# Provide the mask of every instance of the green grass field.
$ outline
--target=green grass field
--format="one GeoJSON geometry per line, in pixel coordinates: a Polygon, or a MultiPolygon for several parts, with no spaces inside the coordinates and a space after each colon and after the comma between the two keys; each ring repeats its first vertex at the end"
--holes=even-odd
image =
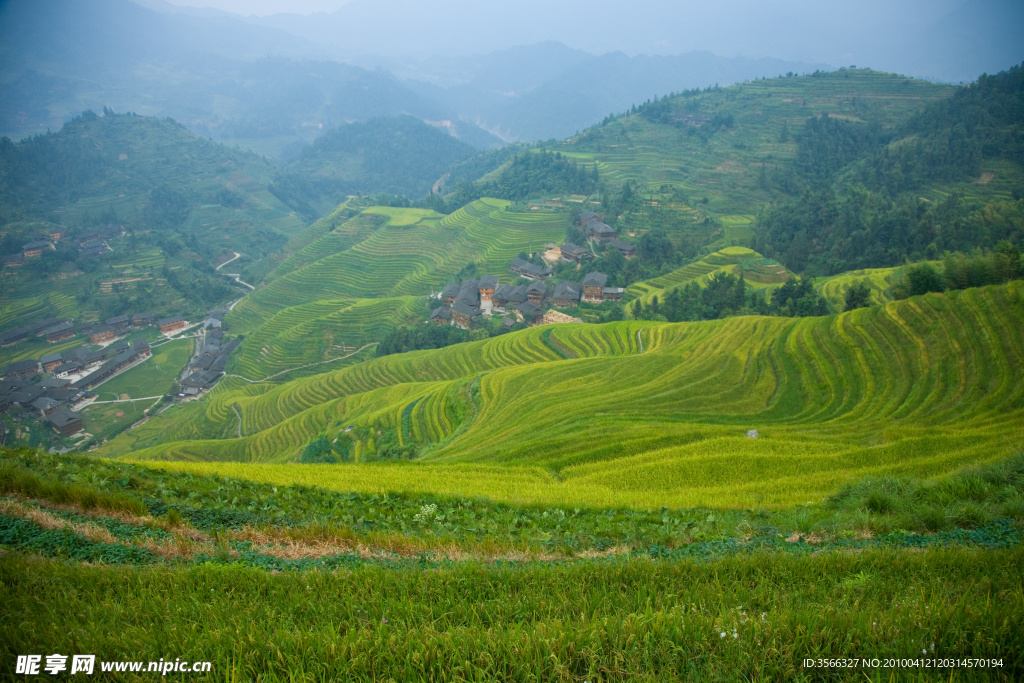
{"type": "Polygon", "coordinates": [[[151,358],[99,386],[96,390],[102,400],[112,400],[126,397],[134,399],[152,396],[161,396],[166,393],[189,361],[194,349],[194,340],[190,338],[173,340],[155,347],[151,358]]]}
{"type": "MultiPolygon", "coordinates": [[[[1024,668],[1024,583],[1021,575],[1024,466],[1021,456],[930,482],[912,479],[861,481],[824,503],[779,511],[650,510],[511,506],[480,499],[339,493],[312,486],[277,486],[221,476],[205,477],[119,462],[0,449],[0,583],[0,656],[9,661],[26,652],[96,653],[98,661],[179,659],[212,662],[205,680],[514,681],[811,680],[893,680],[907,672],[884,659],[984,658],[986,664],[968,669],[934,663],[922,678],[920,662],[909,671],[918,680],[1012,680],[1024,668]],[[807,667],[805,658],[867,658],[853,667],[807,667]]],[[[143,680],[153,674],[122,674],[118,679],[143,680]]]]}

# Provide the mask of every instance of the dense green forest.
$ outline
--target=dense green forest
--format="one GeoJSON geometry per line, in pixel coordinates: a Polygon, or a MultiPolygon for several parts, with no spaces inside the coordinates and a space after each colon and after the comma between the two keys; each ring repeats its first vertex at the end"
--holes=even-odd
{"type": "MultiPolygon", "coordinates": [[[[598,191],[600,181],[597,166],[582,164],[557,152],[537,151],[524,151],[517,154],[493,172],[489,173],[475,182],[464,182],[456,186],[451,193],[443,197],[428,197],[425,201],[426,206],[445,213],[449,213],[481,197],[491,197],[516,201],[559,194],[572,194],[588,196],[598,191]]],[[[501,150],[479,154],[482,163],[475,170],[485,170],[489,161],[499,159],[501,150]]]]}
{"type": "Polygon", "coordinates": [[[983,76],[974,84],[957,89],[952,97],[932,104],[891,131],[867,124],[824,117],[807,118],[803,130],[794,133],[799,147],[795,163],[763,175],[762,182],[783,193],[778,202],[767,205],[758,217],[754,248],[785,263],[793,271],[825,276],[857,268],[899,265],[904,259],[938,258],[945,251],[992,249],[1001,239],[1024,245],[1024,207],[1021,203],[1023,188],[1016,189],[1012,200],[968,201],[955,190],[938,202],[920,196],[924,187],[973,180],[986,181],[981,168],[982,160],[1024,163],[1024,72],[1020,65],[995,76],[983,76]]]}
{"type": "Polygon", "coordinates": [[[373,118],[367,121],[346,124],[321,135],[275,177],[270,189],[279,198],[311,221],[326,213],[349,195],[386,193],[417,198],[425,196],[451,167],[474,156],[476,149],[454,137],[444,130],[409,116],[373,118]]]}

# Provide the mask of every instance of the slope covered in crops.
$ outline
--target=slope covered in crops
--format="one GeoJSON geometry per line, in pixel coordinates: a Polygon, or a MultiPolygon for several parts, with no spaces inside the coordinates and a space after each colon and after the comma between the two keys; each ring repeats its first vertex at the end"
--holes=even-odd
{"type": "Polygon", "coordinates": [[[228,319],[233,328],[244,332],[253,330],[276,313],[286,308],[325,299],[397,297],[411,295],[426,296],[471,261],[480,266],[480,272],[507,273],[509,261],[523,251],[533,251],[550,241],[561,241],[566,224],[564,215],[507,212],[508,201],[482,198],[445,217],[428,210],[370,207],[306,246],[273,272],[269,284],[253,293],[240,303],[228,319]]]}
{"type": "MultiPolygon", "coordinates": [[[[230,420],[236,405],[246,438],[202,440],[166,444],[134,453],[137,458],[292,462],[311,439],[353,425],[366,434],[397,432],[402,443],[417,443],[421,459],[438,465],[341,465],[336,476],[354,482],[388,479],[395,488],[453,486],[467,495],[533,496],[545,499],[672,504],[780,503],[827,493],[851,478],[880,473],[938,474],[972,461],[1004,458],[1024,434],[1024,338],[1024,284],[1015,284],[924,296],[834,316],[798,319],[747,317],[700,323],[633,322],[548,326],[445,349],[392,356],[265,390],[251,387],[215,394],[206,411],[230,420]],[[760,439],[745,439],[747,429],[759,429],[760,439]]],[[[360,441],[361,460],[372,459],[373,443],[360,441]]]]}

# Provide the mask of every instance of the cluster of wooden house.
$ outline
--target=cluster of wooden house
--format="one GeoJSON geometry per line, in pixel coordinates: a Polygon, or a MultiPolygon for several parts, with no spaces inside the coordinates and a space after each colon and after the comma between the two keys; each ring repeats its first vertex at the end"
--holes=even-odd
{"type": "MultiPolygon", "coordinates": [[[[65,228],[54,226],[44,233],[36,232],[27,236],[28,241],[22,245],[20,251],[4,255],[1,260],[4,267],[20,267],[29,259],[40,256],[46,251],[55,250],[55,243],[68,236],[65,228]]],[[[78,234],[73,237],[77,245],[80,256],[87,258],[98,258],[111,250],[105,240],[123,235],[125,231],[123,226],[110,224],[102,228],[78,234]]]]}
{"type": "Polygon", "coordinates": [[[180,382],[179,398],[195,397],[210,389],[224,373],[231,353],[241,344],[242,338],[235,338],[225,341],[224,332],[221,328],[220,318],[207,318],[209,330],[205,333],[202,345],[189,365],[190,374],[180,382]],[[216,327],[212,324],[213,319],[217,322],[216,327]]]}
{"type": "Polygon", "coordinates": [[[523,285],[499,284],[497,276],[466,280],[459,284],[448,285],[441,293],[441,305],[432,311],[430,320],[438,325],[451,324],[467,330],[480,321],[482,316],[494,313],[518,313],[528,325],[543,324],[545,315],[544,305],[560,308],[570,308],[578,306],[581,300],[598,303],[607,300],[619,300],[624,292],[622,288],[606,287],[608,276],[602,273],[588,273],[581,284],[567,281],[559,283],[552,290],[541,278],[523,285]]]}
{"type": "Polygon", "coordinates": [[[151,349],[145,341],[137,340],[133,343],[122,342],[94,351],[85,346],[69,351],[47,355],[38,360],[23,360],[8,365],[5,369],[0,391],[0,413],[12,410],[47,420],[56,432],[67,435],[79,431],[82,427],[81,420],[75,411],[95,397],[94,388],[123,370],[151,356],[151,349]],[[78,379],[72,379],[73,375],[89,372],[78,379]],[[50,377],[38,378],[43,373],[49,373],[50,377]]]}
{"type": "Polygon", "coordinates": [[[187,321],[181,316],[172,316],[158,320],[153,313],[143,312],[131,316],[121,315],[108,318],[99,324],[77,326],[74,319],[45,318],[4,333],[0,337],[0,347],[7,347],[34,337],[43,337],[50,343],[57,343],[72,338],[79,333],[88,337],[89,343],[100,345],[110,343],[134,330],[157,325],[163,334],[170,334],[187,326],[187,321]]]}

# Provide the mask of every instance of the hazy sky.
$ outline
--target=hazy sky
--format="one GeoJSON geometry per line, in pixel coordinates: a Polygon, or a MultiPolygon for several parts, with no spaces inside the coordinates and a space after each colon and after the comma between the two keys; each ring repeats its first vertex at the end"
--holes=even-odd
{"type": "MultiPolygon", "coordinates": [[[[902,19],[908,14],[926,15],[927,11],[947,11],[966,0],[856,0],[838,0],[825,3],[805,0],[769,0],[765,2],[758,0],[732,0],[717,4],[729,14],[739,17],[749,12],[754,13],[767,6],[775,10],[794,10],[811,15],[830,15],[836,22],[869,20],[902,19]]],[[[214,8],[247,16],[263,16],[279,13],[291,13],[307,15],[316,12],[331,12],[353,0],[167,0],[174,5],[214,8]]],[[[708,3],[691,0],[679,0],[678,5],[689,6],[698,11],[708,8],[708,3]]],[[[552,0],[551,5],[561,4],[556,0],[552,0]]],[[[650,4],[641,1],[639,5],[650,4]]]]}
{"type": "Polygon", "coordinates": [[[306,15],[316,12],[332,12],[345,4],[350,0],[167,0],[173,4],[198,7],[214,8],[247,16],[253,15],[264,16],[279,13],[294,13],[306,15]]]}

